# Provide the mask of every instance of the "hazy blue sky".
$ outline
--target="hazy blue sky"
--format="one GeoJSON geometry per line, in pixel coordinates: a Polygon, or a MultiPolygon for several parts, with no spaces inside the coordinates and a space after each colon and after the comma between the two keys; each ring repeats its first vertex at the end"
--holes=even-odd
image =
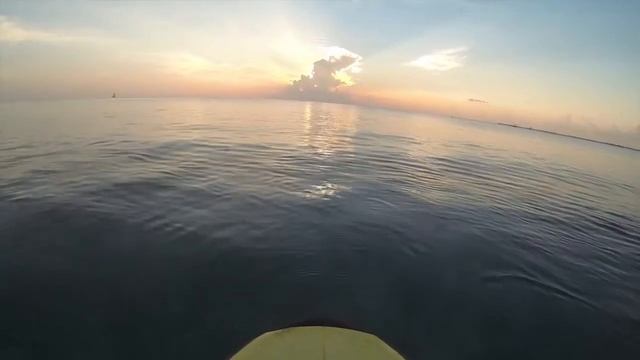
{"type": "Polygon", "coordinates": [[[640,142],[640,1],[500,1],[305,1],[271,2],[249,1],[232,2],[212,1],[4,1],[0,3],[0,95],[4,100],[20,98],[105,96],[114,91],[131,96],[284,96],[367,104],[542,126],[555,130],[640,142]]]}

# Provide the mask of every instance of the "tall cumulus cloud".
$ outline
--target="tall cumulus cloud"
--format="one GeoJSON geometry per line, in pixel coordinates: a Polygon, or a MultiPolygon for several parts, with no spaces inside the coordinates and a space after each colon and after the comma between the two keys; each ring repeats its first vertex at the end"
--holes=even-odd
{"type": "Polygon", "coordinates": [[[287,95],[293,98],[307,100],[332,101],[339,101],[343,98],[338,88],[354,84],[351,75],[360,71],[361,56],[342,48],[333,47],[327,49],[327,56],[314,62],[312,71],[310,75],[301,75],[299,79],[292,81],[287,90],[287,95]]]}

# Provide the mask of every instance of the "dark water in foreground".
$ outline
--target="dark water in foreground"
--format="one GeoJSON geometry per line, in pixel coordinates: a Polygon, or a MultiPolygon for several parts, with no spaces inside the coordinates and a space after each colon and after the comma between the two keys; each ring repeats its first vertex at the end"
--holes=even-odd
{"type": "Polygon", "coordinates": [[[112,100],[9,103],[0,106],[0,359],[223,359],[264,331],[318,318],[375,333],[410,359],[639,359],[640,355],[640,152],[494,125],[330,104],[272,101],[161,100],[112,100]]]}

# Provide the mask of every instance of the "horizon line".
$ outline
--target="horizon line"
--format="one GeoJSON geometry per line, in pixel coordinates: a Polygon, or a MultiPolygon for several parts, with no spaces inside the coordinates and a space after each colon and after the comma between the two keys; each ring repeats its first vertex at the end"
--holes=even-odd
{"type": "Polygon", "coordinates": [[[307,99],[300,99],[283,96],[279,97],[273,96],[237,96],[231,95],[227,96],[217,95],[158,95],[154,96],[116,96],[114,99],[112,96],[98,97],[94,96],[80,97],[41,97],[6,99],[0,99],[0,103],[40,101],[90,100],[108,100],[129,99],[205,99],[232,100],[275,100],[318,103],[347,105],[409,114],[426,115],[482,123],[533,131],[595,143],[640,152],[640,148],[581,136],[538,128],[524,126],[513,123],[511,124],[496,120],[484,120],[448,114],[444,114],[426,110],[411,110],[404,108],[400,108],[375,104],[370,104],[347,102],[307,99]]]}

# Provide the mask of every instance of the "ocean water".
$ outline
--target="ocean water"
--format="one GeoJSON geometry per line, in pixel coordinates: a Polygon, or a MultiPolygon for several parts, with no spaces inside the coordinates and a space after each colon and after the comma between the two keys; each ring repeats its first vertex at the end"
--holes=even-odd
{"type": "Polygon", "coordinates": [[[156,99],[111,99],[0,103],[0,359],[225,359],[262,332],[299,323],[331,323],[375,333],[409,359],[640,359],[640,152],[569,138],[479,122],[334,104],[261,100],[156,99]]]}

